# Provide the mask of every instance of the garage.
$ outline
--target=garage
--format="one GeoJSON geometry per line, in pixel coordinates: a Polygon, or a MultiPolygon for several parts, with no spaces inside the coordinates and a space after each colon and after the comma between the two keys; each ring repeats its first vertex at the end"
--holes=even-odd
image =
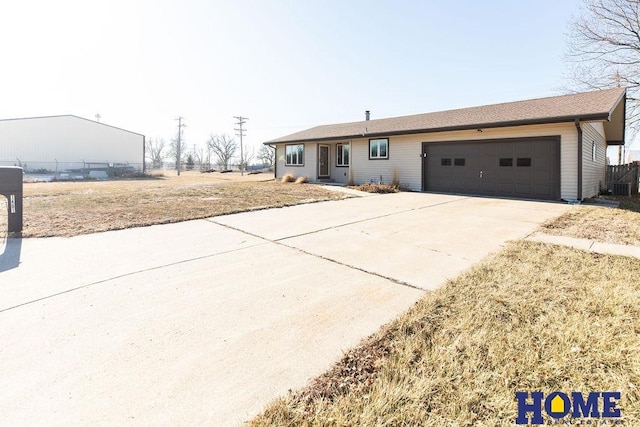
{"type": "Polygon", "coordinates": [[[444,192],[548,200],[560,200],[560,136],[547,137],[470,141],[442,142],[422,142],[423,191],[444,192]]]}

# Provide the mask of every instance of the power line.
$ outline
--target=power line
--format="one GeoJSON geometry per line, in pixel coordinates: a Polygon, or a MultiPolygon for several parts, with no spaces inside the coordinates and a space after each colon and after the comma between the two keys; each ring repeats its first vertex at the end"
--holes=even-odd
{"type": "Polygon", "coordinates": [[[241,150],[240,159],[240,164],[241,176],[243,176],[244,170],[246,166],[244,157],[243,138],[245,136],[243,126],[247,122],[248,118],[240,116],[233,116],[237,120],[236,125],[239,127],[234,129],[236,132],[236,136],[239,136],[240,140],[240,152],[241,150]]]}

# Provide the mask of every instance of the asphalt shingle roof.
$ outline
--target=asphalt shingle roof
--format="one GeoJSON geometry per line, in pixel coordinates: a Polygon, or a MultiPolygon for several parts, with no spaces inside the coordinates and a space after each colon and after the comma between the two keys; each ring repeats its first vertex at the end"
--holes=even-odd
{"type": "Polygon", "coordinates": [[[267,143],[314,141],[348,138],[366,137],[466,129],[534,124],[567,122],[577,120],[608,120],[611,113],[625,94],[625,87],[543,98],[422,114],[347,123],[325,125],[319,126],[268,141],[267,143]]]}

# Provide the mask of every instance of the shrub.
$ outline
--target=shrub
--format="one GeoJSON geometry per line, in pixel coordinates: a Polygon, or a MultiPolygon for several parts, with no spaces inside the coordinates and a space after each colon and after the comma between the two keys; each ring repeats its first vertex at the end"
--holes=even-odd
{"type": "Polygon", "coordinates": [[[386,184],[367,183],[360,185],[351,187],[357,190],[372,193],[396,193],[400,191],[399,187],[394,186],[386,184]]]}
{"type": "Polygon", "coordinates": [[[295,184],[301,184],[306,183],[308,182],[308,178],[304,176],[300,176],[302,177],[298,177],[295,181],[295,184]]]}
{"type": "Polygon", "coordinates": [[[286,173],[281,179],[282,182],[285,183],[294,181],[294,175],[290,173],[286,173]]]}

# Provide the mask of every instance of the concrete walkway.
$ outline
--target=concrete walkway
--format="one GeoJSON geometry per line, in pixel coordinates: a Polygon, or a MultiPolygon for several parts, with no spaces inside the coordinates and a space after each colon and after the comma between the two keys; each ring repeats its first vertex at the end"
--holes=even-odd
{"type": "Polygon", "coordinates": [[[434,289],[511,240],[526,237],[542,222],[563,212],[568,206],[560,204],[430,194],[398,193],[260,211],[195,221],[64,238],[8,240],[0,258],[0,419],[6,425],[237,425],[258,413],[269,401],[299,387],[331,366],[345,351],[413,305],[427,289],[434,289]]]}
{"type": "Polygon", "coordinates": [[[626,256],[640,258],[640,246],[625,245],[599,242],[594,240],[561,236],[551,235],[539,232],[537,232],[527,237],[527,240],[542,242],[573,247],[579,249],[596,253],[603,254],[626,256]]]}

